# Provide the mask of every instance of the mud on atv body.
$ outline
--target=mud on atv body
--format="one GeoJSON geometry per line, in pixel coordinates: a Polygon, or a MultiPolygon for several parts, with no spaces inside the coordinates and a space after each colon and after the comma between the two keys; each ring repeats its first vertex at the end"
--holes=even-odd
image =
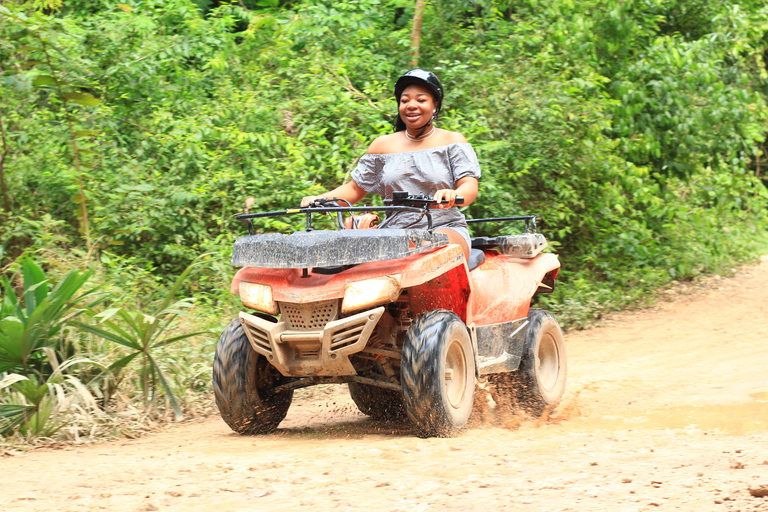
{"type": "MultiPolygon", "coordinates": [[[[556,255],[541,252],[547,244],[542,235],[535,233],[535,217],[513,217],[501,219],[526,221],[526,234],[472,239],[473,253],[468,266],[459,245],[449,245],[446,235],[427,229],[366,229],[312,230],[312,213],[327,212],[338,215],[375,209],[344,207],[333,204],[318,207],[238,216],[250,225],[250,235],[236,240],[231,264],[241,266],[232,283],[231,291],[239,295],[246,308],[222,335],[214,362],[214,392],[223,419],[238,433],[259,433],[274,430],[287,412],[294,389],[321,383],[348,383],[353,400],[362,412],[380,420],[408,416],[422,435],[448,435],[464,427],[471,413],[476,377],[486,377],[517,402],[535,410],[557,402],[564,392],[566,367],[565,347],[559,327],[552,314],[529,308],[534,294],[552,292],[560,265],[556,255]],[[307,230],[291,234],[254,234],[250,219],[294,212],[307,215],[307,230]]],[[[385,207],[389,218],[401,211],[418,211],[426,215],[431,229],[430,199],[402,194],[385,207]]]]}

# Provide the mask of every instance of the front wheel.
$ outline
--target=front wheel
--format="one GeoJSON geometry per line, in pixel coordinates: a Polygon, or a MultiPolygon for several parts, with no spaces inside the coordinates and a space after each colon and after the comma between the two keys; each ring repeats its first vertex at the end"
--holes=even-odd
{"type": "Polygon", "coordinates": [[[436,310],[421,315],[414,321],[406,334],[402,353],[401,380],[405,412],[424,437],[451,435],[465,426],[469,419],[473,407],[475,384],[475,361],[469,334],[465,325],[455,313],[443,310],[436,310]]]}
{"type": "Polygon", "coordinates": [[[223,332],[217,345],[213,365],[213,385],[215,400],[223,420],[236,432],[243,434],[262,434],[274,431],[285,417],[291,403],[293,394],[292,390],[274,393],[270,390],[283,379],[264,357],[253,350],[244,332],[239,318],[235,318],[223,332]]]}

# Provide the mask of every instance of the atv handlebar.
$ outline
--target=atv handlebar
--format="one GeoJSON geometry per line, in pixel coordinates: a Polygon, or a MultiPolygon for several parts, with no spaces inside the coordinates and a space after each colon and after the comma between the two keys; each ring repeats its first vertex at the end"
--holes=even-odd
{"type": "MultiPolygon", "coordinates": [[[[427,230],[432,231],[433,227],[430,210],[443,204],[449,204],[448,200],[437,201],[430,197],[423,195],[412,195],[407,192],[394,192],[392,198],[383,200],[385,206],[353,206],[345,199],[334,198],[330,199],[318,198],[306,207],[299,207],[284,210],[236,215],[238,220],[248,225],[250,235],[255,234],[251,218],[275,217],[297,213],[306,215],[306,231],[313,231],[311,218],[313,213],[336,213],[338,228],[344,230],[343,213],[364,212],[386,212],[387,217],[378,228],[383,228],[396,214],[406,212],[419,213],[427,218],[427,230]],[[345,202],[348,206],[339,206],[339,202],[345,202]]],[[[527,216],[473,219],[467,219],[467,223],[495,222],[504,221],[525,221],[525,229],[527,233],[536,233],[536,215],[527,216]]],[[[456,196],[454,204],[459,205],[463,204],[464,200],[463,196],[456,196]]]]}
{"type": "MultiPolygon", "coordinates": [[[[421,195],[411,195],[406,192],[395,192],[396,197],[391,200],[384,200],[385,206],[360,206],[339,206],[339,202],[345,202],[349,205],[349,202],[343,199],[335,198],[330,199],[318,198],[307,206],[284,210],[249,214],[242,214],[235,216],[238,220],[247,224],[249,228],[249,234],[254,235],[254,230],[251,218],[273,217],[298,213],[306,215],[306,231],[312,231],[312,214],[323,213],[337,213],[338,228],[343,229],[342,213],[365,212],[386,212],[388,218],[378,227],[383,227],[392,218],[399,213],[406,212],[419,213],[427,218],[427,230],[431,231],[433,227],[430,209],[438,206],[438,202],[431,198],[421,195]]],[[[459,204],[463,203],[463,198],[457,197],[455,203],[459,204]]],[[[439,204],[448,204],[448,201],[443,201],[439,204]]]]}

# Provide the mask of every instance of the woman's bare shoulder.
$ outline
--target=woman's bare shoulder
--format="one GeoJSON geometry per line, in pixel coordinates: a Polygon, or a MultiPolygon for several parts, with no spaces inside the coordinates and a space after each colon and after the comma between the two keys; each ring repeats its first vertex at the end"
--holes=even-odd
{"type": "Polygon", "coordinates": [[[369,146],[367,152],[369,154],[382,154],[391,152],[390,149],[399,139],[400,133],[393,133],[391,134],[381,135],[374,140],[369,146]]]}
{"type": "Polygon", "coordinates": [[[467,139],[463,135],[459,133],[446,130],[442,130],[443,141],[445,145],[457,143],[468,143],[467,139]]]}

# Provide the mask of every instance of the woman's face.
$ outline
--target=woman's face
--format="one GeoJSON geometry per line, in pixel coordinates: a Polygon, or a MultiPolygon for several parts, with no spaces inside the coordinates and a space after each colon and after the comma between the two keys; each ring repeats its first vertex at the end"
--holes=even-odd
{"type": "Polygon", "coordinates": [[[413,84],[405,88],[400,98],[399,109],[400,116],[407,128],[414,130],[420,128],[429,122],[436,109],[436,105],[433,97],[429,89],[423,86],[413,84]]]}

